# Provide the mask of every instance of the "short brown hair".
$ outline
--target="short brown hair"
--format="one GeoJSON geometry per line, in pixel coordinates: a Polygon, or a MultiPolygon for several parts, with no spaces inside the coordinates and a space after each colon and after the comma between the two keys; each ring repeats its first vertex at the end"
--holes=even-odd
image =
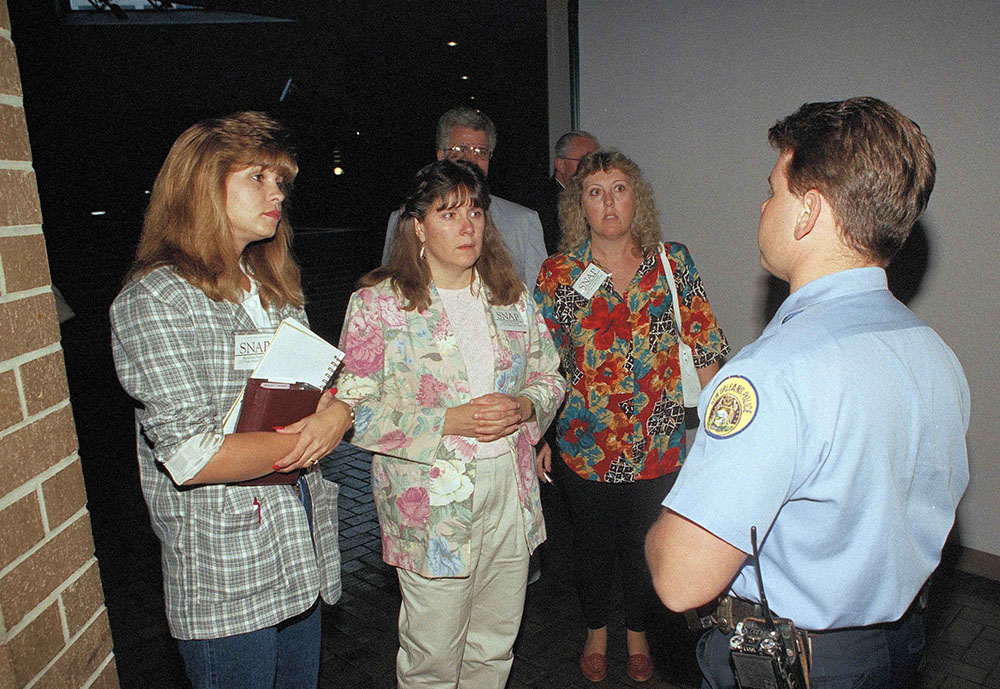
{"type": "Polygon", "coordinates": [[[640,168],[629,158],[616,150],[598,149],[581,158],[578,167],[564,191],[560,194],[559,207],[560,224],[562,231],[559,247],[560,251],[570,251],[584,244],[590,237],[590,227],[582,207],[583,186],[587,177],[597,172],[608,172],[614,168],[627,175],[635,197],[635,213],[630,229],[630,233],[637,246],[644,252],[656,251],[661,238],[658,215],[652,190],[644,180],[640,168]]]}
{"type": "Polygon", "coordinates": [[[792,151],[787,173],[791,192],[800,196],[811,189],[817,189],[830,201],[833,213],[845,242],[865,258],[883,266],[888,264],[907,239],[914,224],[925,208],[934,185],[936,168],[932,149],[917,124],[883,101],[870,97],[858,97],[842,101],[807,103],[796,112],[775,124],[768,132],[769,141],[779,152],[792,151]]]}
{"type": "Polygon", "coordinates": [[[135,280],[160,266],[169,266],[215,301],[241,302],[241,279],[240,260],[244,261],[260,285],[260,298],[264,305],[304,304],[299,271],[290,253],[291,231],[284,208],[273,239],[250,243],[239,257],[234,255],[232,235],[226,212],[226,181],[229,173],[255,165],[275,170],[288,188],[299,170],[287,143],[287,131],[276,121],[261,112],[241,112],[230,116],[202,121],[185,130],[173,144],[153,184],[135,261],[125,281],[135,280]]]}
{"type": "Polygon", "coordinates": [[[417,173],[411,192],[401,206],[387,263],[363,276],[358,287],[369,287],[390,278],[393,289],[405,301],[404,310],[424,310],[429,306],[431,273],[427,262],[420,258],[420,242],[415,233],[415,222],[423,221],[429,211],[463,206],[469,203],[485,212],[485,225],[481,252],[474,269],[490,293],[490,304],[508,305],[516,302],[526,290],[498,231],[489,214],[490,197],[485,176],[478,167],[463,160],[453,161],[445,159],[427,165],[417,173]]]}

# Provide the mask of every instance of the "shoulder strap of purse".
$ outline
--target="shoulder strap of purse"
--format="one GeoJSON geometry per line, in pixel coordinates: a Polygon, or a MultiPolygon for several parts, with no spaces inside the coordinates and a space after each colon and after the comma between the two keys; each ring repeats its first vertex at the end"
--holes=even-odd
{"type": "Polygon", "coordinates": [[[659,251],[660,257],[668,283],[672,299],[674,318],[677,330],[678,337],[681,337],[682,329],[680,306],[674,277],[666,252],[664,244],[661,242],[659,246],[659,251]]]}

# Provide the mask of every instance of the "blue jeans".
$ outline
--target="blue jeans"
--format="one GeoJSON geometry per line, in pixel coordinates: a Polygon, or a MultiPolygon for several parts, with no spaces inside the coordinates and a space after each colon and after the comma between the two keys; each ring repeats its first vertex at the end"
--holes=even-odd
{"type": "Polygon", "coordinates": [[[321,607],[318,600],[311,608],[274,626],[242,634],[208,640],[178,640],[178,645],[193,689],[316,689],[319,671],[321,626],[321,607]]]}
{"type": "MultiPolygon", "coordinates": [[[[910,613],[896,623],[884,625],[811,635],[812,653],[811,689],[893,689],[903,686],[917,668],[923,655],[925,644],[925,622],[923,613],[910,613]]],[[[703,675],[702,689],[736,689],[736,683],[729,659],[729,641],[731,637],[714,628],[703,635],[698,645],[697,656],[703,675]]]]}

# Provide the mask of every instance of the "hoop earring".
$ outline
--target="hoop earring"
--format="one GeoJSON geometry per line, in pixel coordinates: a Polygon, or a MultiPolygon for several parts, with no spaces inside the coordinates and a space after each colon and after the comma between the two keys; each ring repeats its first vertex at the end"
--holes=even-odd
{"type": "Polygon", "coordinates": [[[425,244],[421,243],[419,254],[419,258],[422,260],[426,259],[425,258],[425,244]]]}

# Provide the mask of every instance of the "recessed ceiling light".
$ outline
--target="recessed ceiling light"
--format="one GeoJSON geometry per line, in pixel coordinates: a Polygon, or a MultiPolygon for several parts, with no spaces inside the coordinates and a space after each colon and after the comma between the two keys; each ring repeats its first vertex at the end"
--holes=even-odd
{"type": "Polygon", "coordinates": [[[452,40],[453,41],[449,41],[445,44],[449,47],[455,47],[459,44],[457,42],[452,40]]]}

